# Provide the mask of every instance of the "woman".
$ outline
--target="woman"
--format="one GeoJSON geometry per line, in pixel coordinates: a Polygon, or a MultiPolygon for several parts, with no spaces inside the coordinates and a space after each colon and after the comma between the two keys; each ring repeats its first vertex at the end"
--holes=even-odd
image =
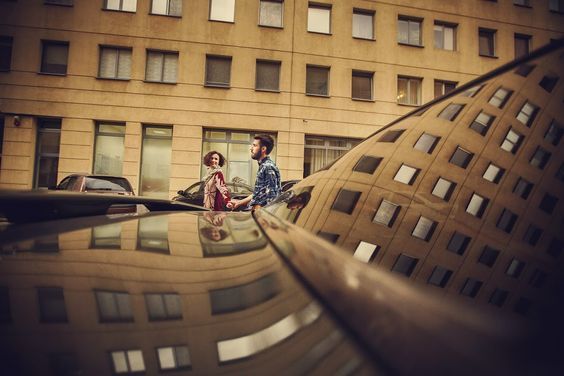
{"type": "Polygon", "coordinates": [[[203,161],[208,170],[205,178],[204,179],[204,199],[203,206],[214,211],[224,211],[226,206],[230,201],[230,194],[225,182],[224,176],[221,167],[225,164],[225,159],[222,154],[216,151],[211,151],[206,154],[203,161]]]}

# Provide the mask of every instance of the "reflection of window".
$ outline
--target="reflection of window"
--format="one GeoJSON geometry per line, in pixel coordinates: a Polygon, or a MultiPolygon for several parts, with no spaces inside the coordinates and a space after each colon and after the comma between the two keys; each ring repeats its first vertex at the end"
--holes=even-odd
{"type": "Polygon", "coordinates": [[[544,90],[551,93],[559,79],[559,77],[553,74],[548,74],[543,77],[539,83],[539,87],[540,85],[544,90]]]}
{"type": "Polygon", "coordinates": [[[444,288],[448,282],[453,272],[450,270],[440,266],[436,266],[428,280],[428,283],[439,287],[444,288]]]}
{"type": "Polygon", "coordinates": [[[505,170],[497,166],[492,163],[490,163],[484,172],[482,177],[486,180],[487,180],[496,184],[500,181],[505,171],[505,170]]]}
{"type": "Polygon", "coordinates": [[[143,125],[143,131],[141,169],[139,195],[164,198],[169,198],[169,182],[171,163],[172,137],[173,127],[143,125]]]}
{"type": "Polygon", "coordinates": [[[438,223],[426,217],[420,216],[416,225],[413,230],[411,234],[412,236],[420,239],[428,242],[431,238],[438,223]]]}
{"type": "Polygon", "coordinates": [[[471,124],[470,128],[478,133],[483,136],[485,135],[489,127],[492,123],[494,121],[495,117],[484,112],[480,112],[471,124]]]}
{"type": "Polygon", "coordinates": [[[558,258],[562,252],[564,248],[564,241],[560,239],[554,238],[553,238],[549,244],[549,245],[546,250],[546,252],[550,255],[555,258],[558,258]]]}
{"type": "Polygon", "coordinates": [[[104,123],[100,122],[96,124],[96,133],[93,174],[101,174],[121,176],[123,168],[124,143],[125,133],[125,124],[104,123]]]}
{"type": "Polygon", "coordinates": [[[91,248],[106,249],[121,249],[121,225],[120,223],[106,225],[93,227],[92,230],[92,241],[91,248]]]}
{"type": "Polygon", "coordinates": [[[256,82],[255,86],[256,90],[275,91],[279,91],[280,89],[279,85],[281,61],[276,61],[256,60],[256,82]]]}
{"type": "Polygon", "coordinates": [[[308,176],[319,170],[330,163],[334,161],[353,147],[359,143],[359,141],[354,139],[334,138],[311,136],[305,136],[304,157],[304,177],[308,176]]]}
{"type": "Polygon", "coordinates": [[[329,96],[329,75],[330,69],[327,67],[321,67],[317,66],[307,65],[306,68],[306,94],[310,95],[329,96]]]}
{"type": "Polygon", "coordinates": [[[478,293],[483,283],[482,281],[477,280],[473,278],[467,278],[460,292],[460,294],[466,296],[474,298],[478,293]]]}
{"type": "Polygon", "coordinates": [[[161,347],[156,349],[159,362],[159,369],[162,371],[178,370],[189,369],[191,368],[191,360],[189,351],[188,347],[184,345],[178,346],[161,347]]]}
{"type": "Polygon", "coordinates": [[[527,199],[533,187],[532,183],[522,178],[519,178],[516,183],[513,189],[513,193],[517,194],[520,198],[527,199]]]}
{"type": "Polygon", "coordinates": [[[533,273],[533,274],[530,279],[529,282],[530,285],[536,288],[539,288],[543,286],[546,280],[547,275],[548,274],[537,268],[533,273]]]}
{"type": "Polygon", "coordinates": [[[373,78],[374,72],[368,72],[360,71],[352,70],[352,99],[371,100],[373,99],[372,89],[373,87],[373,78]]]}
{"type": "Polygon", "coordinates": [[[40,312],[41,322],[46,323],[63,323],[68,321],[64,298],[63,289],[58,287],[38,287],[37,290],[40,312]]]}
{"type": "Polygon", "coordinates": [[[176,83],[177,79],[178,57],[178,52],[172,52],[154,51],[148,50],[147,52],[146,73],[145,80],[152,82],[176,83]]]}
{"type": "Polygon", "coordinates": [[[459,104],[451,103],[439,113],[438,117],[441,118],[451,121],[455,120],[455,119],[463,108],[464,106],[463,104],[459,104]]]}
{"type": "Polygon", "coordinates": [[[531,36],[529,35],[519,34],[515,33],[514,36],[514,46],[515,58],[517,58],[528,55],[530,51],[531,36]]]}
{"type": "Polygon", "coordinates": [[[114,10],[130,12],[135,12],[136,10],[136,6],[137,0],[105,0],[105,4],[104,9],[110,10],[114,10]]]}
{"type": "Polygon", "coordinates": [[[182,319],[182,307],[180,297],[177,293],[164,293],[160,294],[154,293],[145,293],[145,299],[149,321],[156,321],[169,320],[182,319]]]}
{"type": "Polygon", "coordinates": [[[390,227],[392,227],[396,218],[399,213],[401,207],[398,205],[386,200],[382,200],[372,221],[374,223],[378,223],[390,227]]]}
{"type": "Polygon", "coordinates": [[[503,210],[499,217],[497,222],[496,227],[504,231],[504,232],[511,233],[512,230],[518,218],[518,216],[514,213],[507,209],[503,209],[503,210]]]}
{"type": "Polygon", "coordinates": [[[456,82],[447,81],[439,80],[434,80],[434,98],[437,98],[448,93],[452,91],[456,88],[457,84],[456,82]]]}
{"type": "Polygon", "coordinates": [[[564,130],[562,126],[553,119],[551,122],[549,127],[546,132],[544,136],[545,141],[546,141],[555,146],[557,146],[559,143],[561,139],[564,132],[564,130]]]}
{"type": "Polygon", "coordinates": [[[499,88],[490,99],[489,102],[492,105],[499,108],[503,108],[503,107],[510,97],[512,93],[513,92],[509,90],[504,88],[499,88]]]}
{"type": "Polygon", "coordinates": [[[131,66],[132,62],[131,60],[132,52],[131,48],[110,47],[106,46],[100,46],[100,53],[99,70],[98,75],[100,78],[115,79],[129,80],[131,75],[131,66]]]}
{"type": "Polygon", "coordinates": [[[364,155],[363,155],[355,165],[353,168],[353,171],[356,171],[369,174],[373,174],[374,172],[378,167],[382,160],[382,158],[364,155]]]}
{"type": "Polygon", "coordinates": [[[210,0],[210,9],[209,20],[217,21],[230,22],[234,22],[235,0],[210,0]]]}
{"type": "Polygon", "coordinates": [[[530,7],[530,0],[513,0],[513,4],[523,6],[530,7]]]}
{"type": "Polygon", "coordinates": [[[557,197],[552,195],[548,193],[545,193],[539,205],[539,209],[540,209],[546,213],[551,214],[553,213],[554,209],[559,201],[557,197]]]}
{"type": "Polygon", "coordinates": [[[417,177],[420,171],[421,170],[404,164],[402,164],[393,179],[401,183],[409,185],[412,185],[417,177]]]}
{"type": "Polygon", "coordinates": [[[525,267],[525,263],[515,258],[513,258],[505,272],[508,276],[515,278],[518,278],[521,274],[525,267]]]}
{"type": "Polygon", "coordinates": [[[352,22],[353,26],[352,35],[354,38],[367,39],[374,40],[374,13],[373,11],[357,9],[353,9],[353,17],[352,22]]]}
{"type": "Polygon", "coordinates": [[[416,258],[408,256],[404,254],[400,254],[397,258],[391,270],[409,277],[412,273],[419,260],[416,258]]]}
{"type": "Polygon", "coordinates": [[[495,57],[495,40],[496,30],[485,29],[479,28],[479,56],[495,57]]]}
{"type": "Polygon", "coordinates": [[[443,23],[435,21],[434,28],[434,48],[441,49],[453,51],[456,49],[456,27],[458,26],[448,23],[443,23]]]}
{"type": "Polygon", "coordinates": [[[406,77],[398,76],[397,87],[397,100],[399,104],[414,105],[421,105],[421,91],[422,79],[413,77],[406,77]]]}
{"type": "Polygon", "coordinates": [[[0,323],[7,323],[12,321],[12,317],[11,312],[9,291],[8,287],[4,286],[0,286],[0,323]]]}
{"type": "Polygon", "coordinates": [[[41,73],[59,74],[64,75],[67,73],[69,42],[51,41],[42,40],[41,73]]]}
{"type": "Polygon", "coordinates": [[[166,15],[171,16],[182,16],[182,0],[152,0],[151,14],[166,15]]]}
{"type": "Polygon", "coordinates": [[[95,293],[99,314],[100,322],[133,322],[133,315],[130,301],[130,297],[127,292],[105,291],[95,291],[95,293]]]}
{"type": "Polygon", "coordinates": [[[345,189],[340,189],[331,208],[333,210],[341,212],[348,214],[352,213],[361,195],[361,192],[347,190],[345,189]]]}
{"type": "Polygon", "coordinates": [[[116,374],[128,374],[136,372],[143,372],[146,370],[143,357],[143,354],[141,350],[125,350],[121,351],[111,351],[111,357],[113,368],[113,372],[116,374]]]}
{"type": "Polygon", "coordinates": [[[532,301],[529,299],[524,297],[520,297],[513,307],[513,311],[522,315],[526,315],[528,311],[529,311],[532,304],[532,301]]]}
{"type": "Polygon", "coordinates": [[[368,263],[372,262],[380,250],[380,246],[364,241],[360,241],[360,242],[354,252],[353,257],[363,262],[368,263]]]}
{"type": "Polygon", "coordinates": [[[529,64],[521,64],[514,72],[519,75],[525,77],[527,77],[530,73],[535,67],[535,65],[529,64]]]}
{"type": "Polygon", "coordinates": [[[397,36],[398,40],[398,43],[418,46],[422,46],[421,30],[422,24],[422,20],[403,16],[398,16],[398,32],[397,36]]]}
{"type": "Polygon", "coordinates": [[[312,32],[327,34],[331,33],[331,5],[322,4],[317,4],[309,3],[308,8],[307,31],[312,32]]]}
{"type": "Polygon", "coordinates": [[[46,253],[47,252],[59,252],[59,239],[57,233],[52,235],[42,236],[34,239],[33,246],[32,250],[36,252],[46,253]]]}
{"type": "Polygon", "coordinates": [[[460,95],[464,97],[473,97],[485,86],[482,84],[483,85],[478,85],[468,89],[461,93],[460,95]]]}
{"type": "Polygon", "coordinates": [[[62,5],[71,6],[73,5],[74,0],[44,0],[44,4],[62,5]]]}
{"type": "Polygon", "coordinates": [[[466,208],[466,212],[478,218],[482,217],[490,200],[475,193],[473,193],[469,202],[466,208]]]}
{"type": "Polygon", "coordinates": [[[154,216],[156,217],[139,218],[138,235],[138,248],[142,250],[169,254],[168,229],[169,224],[168,221],[168,217],[160,216],[154,216]]]}
{"type": "Polygon", "coordinates": [[[230,56],[218,56],[206,55],[206,63],[205,84],[206,86],[225,87],[230,87],[230,78],[232,59],[230,56]]]}
{"type": "Polygon", "coordinates": [[[461,148],[458,145],[456,149],[450,158],[449,162],[455,165],[465,169],[468,165],[473,157],[474,154],[461,148]]]}
{"type": "Polygon", "coordinates": [[[508,133],[506,134],[505,138],[500,146],[503,150],[507,151],[513,154],[515,154],[521,144],[523,137],[523,136],[512,129],[509,129],[508,133]]]}
{"type": "Polygon", "coordinates": [[[508,296],[508,291],[502,289],[496,288],[490,297],[489,302],[490,303],[499,307],[503,305],[506,300],[508,296]]]}
{"type": "Polygon", "coordinates": [[[542,170],[546,165],[551,157],[551,153],[539,146],[535,151],[531,158],[529,162],[531,165],[536,167],[542,170]]]}
{"type": "Polygon", "coordinates": [[[456,183],[443,178],[440,176],[432,190],[431,194],[444,200],[448,202],[456,186],[456,183]]]}
{"type": "Polygon", "coordinates": [[[279,27],[283,27],[284,0],[260,0],[259,15],[259,25],[264,26],[279,27]]]}
{"type": "Polygon", "coordinates": [[[463,254],[467,248],[471,240],[470,236],[455,231],[451,237],[446,249],[459,255],[463,254]]]}
{"type": "Polygon", "coordinates": [[[542,236],[543,230],[536,226],[532,224],[530,225],[529,225],[523,237],[523,241],[530,245],[535,246],[538,242],[539,241],[541,236],[542,236]]]}
{"type": "Polygon", "coordinates": [[[336,243],[340,235],[338,234],[321,231],[319,231],[316,235],[321,238],[331,243],[336,243]]]}
{"type": "Polygon", "coordinates": [[[402,129],[398,129],[400,130],[390,130],[383,134],[378,140],[378,142],[388,142],[392,143],[396,141],[403,133],[406,130],[402,129]]]}
{"type": "Polygon", "coordinates": [[[13,37],[1,35],[0,38],[0,71],[10,71],[11,67],[12,51],[13,41],[13,37]]]}
{"type": "Polygon", "coordinates": [[[74,353],[56,353],[48,355],[49,359],[49,364],[52,375],[77,375],[82,374],[82,370],[78,363],[77,355],[74,353]]]}
{"type": "Polygon", "coordinates": [[[516,117],[520,122],[529,127],[530,127],[532,123],[534,120],[539,108],[535,105],[534,105],[527,101],[524,104],[521,108],[517,116],[516,117]]]}
{"type": "Polygon", "coordinates": [[[483,249],[481,254],[477,262],[485,265],[489,267],[492,267],[497,259],[497,258],[500,253],[500,251],[491,247],[487,245],[483,248],[483,249]]]}
{"type": "Polygon", "coordinates": [[[61,123],[61,119],[38,119],[37,141],[35,165],[35,171],[34,188],[46,188],[56,186],[57,182],[57,177],[60,145],[61,123]]]}
{"type": "Polygon", "coordinates": [[[212,315],[216,315],[235,312],[251,308],[267,301],[279,294],[280,290],[279,282],[275,274],[269,274],[265,276],[245,284],[219,289],[209,291],[209,295],[212,311],[212,315]]]}
{"type": "Polygon", "coordinates": [[[432,153],[435,147],[440,139],[441,138],[427,133],[423,133],[419,138],[415,144],[413,148],[424,152],[430,154],[432,153]]]}
{"type": "Polygon", "coordinates": [[[561,163],[560,167],[559,167],[554,176],[557,179],[564,182],[564,163],[561,163]]]}
{"type": "Polygon", "coordinates": [[[564,13],[564,0],[549,0],[549,9],[550,11],[560,13],[564,13]]]}

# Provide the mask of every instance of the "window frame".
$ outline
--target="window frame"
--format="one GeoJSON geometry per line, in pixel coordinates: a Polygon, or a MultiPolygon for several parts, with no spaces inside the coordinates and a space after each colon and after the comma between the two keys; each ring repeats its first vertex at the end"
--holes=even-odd
{"type": "MultiPolygon", "coordinates": [[[[330,67],[326,66],[317,65],[311,64],[306,64],[306,76],[305,95],[308,96],[318,97],[325,98],[330,98],[330,67]],[[308,76],[309,78],[308,70],[314,70],[316,69],[320,71],[320,73],[322,69],[326,74],[326,93],[324,94],[320,93],[308,92],[308,76]]],[[[311,85],[310,88],[311,90],[311,85]]]]}
{"type": "Polygon", "coordinates": [[[214,88],[220,88],[229,89],[231,86],[231,80],[232,60],[232,56],[220,55],[210,54],[206,54],[205,68],[204,85],[205,87],[214,88]],[[228,62],[229,69],[228,74],[228,79],[227,83],[216,82],[212,82],[208,80],[208,74],[210,70],[209,65],[214,61],[221,61],[228,62]]]}
{"type": "Polygon", "coordinates": [[[497,58],[497,43],[496,39],[497,35],[497,30],[493,29],[479,27],[478,30],[478,39],[479,55],[480,57],[497,58]],[[488,45],[484,46],[483,45],[484,38],[488,45]],[[488,50],[485,52],[481,52],[485,49],[488,50]]]}
{"type": "Polygon", "coordinates": [[[183,7],[182,0],[151,0],[150,9],[150,10],[149,14],[152,15],[165,16],[169,17],[182,18],[183,7]],[[166,13],[158,13],[154,12],[154,3],[158,1],[164,1],[166,6],[166,13]],[[179,10],[180,14],[171,14],[171,6],[173,1],[177,1],[180,6],[179,10]]]}
{"type": "Polygon", "coordinates": [[[372,220],[372,223],[384,225],[385,226],[391,228],[394,224],[401,210],[401,205],[393,203],[394,202],[384,199],[382,199],[376,211],[372,220]],[[381,216],[386,213],[386,221],[380,220],[376,220],[381,209],[386,211],[393,210],[390,216],[389,213],[383,212],[381,216]],[[387,205],[389,208],[383,208],[382,204],[383,205],[387,205]]]}
{"type": "Polygon", "coordinates": [[[176,345],[164,346],[160,346],[155,348],[156,356],[158,363],[159,371],[164,372],[174,372],[182,370],[192,370],[192,359],[190,354],[189,347],[185,344],[174,344],[176,345]],[[168,350],[169,348],[172,352],[173,356],[174,367],[163,368],[160,354],[159,350],[168,350]],[[189,361],[189,365],[178,365],[178,356],[177,351],[181,348],[186,348],[188,353],[189,361]]]}
{"type": "Polygon", "coordinates": [[[376,40],[375,35],[375,16],[376,12],[374,10],[370,10],[358,8],[353,8],[352,19],[352,31],[351,36],[352,34],[353,39],[374,41],[376,40]],[[368,16],[371,18],[371,28],[370,32],[371,36],[369,37],[359,36],[361,35],[355,35],[355,15],[368,16]]]}
{"type": "Polygon", "coordinates": [[[256,59],[255,70],[255,91],[279,93],[281,92],[280,87],[280,82],[281,68],[282,62],[276,60],[256,59]],[[263,64],[277,67],[277,89],[261,88],[258,87],[259,77],[259,64],[263,64]]]}
{"type": "Polygon", "coordinates": [[[209,2],[208,21],[214,22],[218,22],[231,23],[231,24],[235,23],[236,4],[236,0],[232,0],[232,4],[233,2],[233,6],[232,12],[229,18],[212,18],[212,12],[214,7],[213,4],[214,1],[221,2],[219,1],[224,1],[228,2],[231,1],[231,0],[209,0],[209,2]]]}
{"type": "Polygon", "coordinates": [[[259,0],[258,19],[258,26],[282,29],[284,28],[284,0],[259,0]],[[280,25],[271,25],[263,23],[261,23],[262,18],[261,17],[262,12],[263,10],[263,6],[262,8],[263,3],[276,3],[280,4],[280,25]]]}
{"type": "Polygon", "coordinates": [[[146,52],[145,77],[144,82],[151,83],[173,84],[171,85],[177,84],[178,80],[179,58],[179,51],[172,51],[153,49],[147,49],[146,52]],[[161,66],[160,79],[158,80],[152,80],[147,77],[148,73],[149,61],[150,54],[159,54],[159,57],[161,66]],[[176,57],[175,64],[175,77],[174,81],[166,81],[164,80],[166,68],[165,70],[166,56],[176,57]]]}
{"type": "Polygon", "coordinates": [[[109,2],[108,0],[104,0],[104,5],[102,9],[108,11],[114,11],[130,13],[136,13],[137,7],[137,0],[131,0],[129,1],[133,1],[134,6],[135,10],[124,10],[124,3],[128,1],[128,0],[119,0],[119,4],[118,8],[108,8],[108,4],[109,2]]]}
{"type": "Polygon", "coordinates": [[[67,76],[68,71],[68,67],[69,63],[68,62],[70,51],[70,42],[66,41],[53,40],[41,39],[41,55],[40,68],[39,73],[45,75],[67,76]],[[62,46],[66,47],[66,61],[64,67],[64,72],[49,71],[45,69],[46,64],[45,60],[50,46],[54,47],[55,46],[62,46]]]}
{"type": "Polygon", "coordinates": [[[398,45],[410,46],[415,47],[424,48],[423,41],[423,23],[424,19],[422,18],[402,15],[398,15],[397,21],[396,26],[397,24],[397,41],[398,45]],[[417,25],[418,29],[419,38],[416,44],[412,42],[410,36],[411,26],[412,24],[417,25]],[[407,22],[407,41],[400,41],[400,22],[407,22]]]}
{"type": "Polygon", "coordinates": [[[116,46],[110,45],[99,45],[99,55],[98,70],[97,79],[113,80],[122,81],[131,81],[131,76],[133,64],[133,48],[131,47],[116,46]],[[109,51],[111,50],[116,51],[116,66],[115,71],[113,76],[102,76],[101,73],[103,54],[104,51],[109,51]],[[120,57],[123,52],[129,52],[130,65],[129,68],[129,77],[119,77],[120,63],[121,57],[120,57]]]}
{"type": "Polygon", "coordinates": [[[434,48],[446,51],[457,51],[457,32],[458,24],[447,22],[434,20],[433,31],[434,48]],[[445,40],[445,32],[444,34],[445,28],[452,29],[453,43],[452,49],[444,48],[445,40]],[[437,32],[441,32],[441,37],[442,47],[437,45],[437,32]],[[442,28],[441,30],[437,30],[437,27],[442,28]]]}
{"type": "Polygon", "coordinates": [[[13,43],[14,39],[13,36],[5,35],[0,35],[0,62],[5,63],[4,65],[0,65],[0,72],[10,72],[12,64],[13,47],[13,43]]]}
{"type": "Polygon", "coordinates": [[[357,70],[353,69],[351,79],[351,100],[363,101],[374,102],[374,72],[368,71],[357,70]],[[369,80],[370,90],[370,94],[369,98],[364,98],[359,96],[355,96],[355,78],[365,78],[369,80]]]}
{"type": "MultiPolygon", "coordinates": [[[[316,34],[327,35],[332,35],[332,4],[321,3],[313,2],[308,2],[308,7],[306,23],[306,28],[307,32],[316,34]],[[328,20],[324,20],[324,22],[328,22],[327,31],[315,30],[316,28],[310,29],[310,21],[311,17],[310,13],[310,9],[320,9],[328,11],[328,20]]],[[[321,25],[324,26],[326,25],[321,25]]]]}
{"type": "Polygon", "coordinates": [[[397,104],[407,106],[420,106],[422,103],[422,94],[423,78],[418,77],[398,75],[397,78],[397,104]],[[405,103],[400,101],[400,81],[406,80],[406,93],[405,97],[408,99],[405,103]],[[412,86],[415,82],[417,85],[416,89],[417,93],[417,98],[416,103],[410,103],[409,100],[411,96],[412,90],[412,86]]]}

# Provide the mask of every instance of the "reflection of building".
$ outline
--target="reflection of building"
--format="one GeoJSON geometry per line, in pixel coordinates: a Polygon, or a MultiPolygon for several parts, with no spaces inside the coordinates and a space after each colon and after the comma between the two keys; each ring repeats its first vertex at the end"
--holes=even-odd
{"type": "Polygon", "coordinates": [[[200,246],[197,215],[175,214],[128,220],[101,227],[54,236],[58,246],[46,251],[41,247],[19,247],[20,251],[7,253],[5,248],[0,268],[0,346],[3,372],[14,367],[14,374],[57,374],[107,374],[140,371],[155,375],[158,371],[190,369],[197,374],[235,373],[263,373],[292,370],[291,374],[351,367],[356,370],[362,362],[344,336],[286,268],[273,250],[266,243],[250,252],[238,252],[210,258],[205,256],[200,246]],[[140,222],[147,219],[159,231],[145,232],[140,222]],[[165,255],[161,250],[164,238],[170,249],[165,255]],[[157,247],[151,248],[150,239],[155,239],[157,247]]]}
{"type": "MultiPolygon", "coordinates": [[[[374,135],[328,169],[311,176],[297,185],[311,191],[311,199],[295,223],[348,249],[360,260],[404,275],[416,281],[442,289],[447,296],[461,295],[472,301],[481,302],[513,311],[532,314],[559,300],[562,281],[564,163],[562,140],[564,132],[564,112],[562,108],[564,93],[564,60],[561,48],[543,60],[536,60],[449,98],[374,135]]],[[[283,217],[285,208],[277,208],[276,214],[283,217]]]]}
{"type": "Polygon", "coordinates": [[[0,1],[0,106],[1,164],[0,187],[23,188],[50,186],[67,174],[77,172],[110,173],[126,176],[141,195],[169,196],[201,178],[201,156],[213,147],[228,156],[227,178],[238,177],[252,183],[255,164],[249,162],[247,147],[255,131],[275,134],[278,144],[274,156],[284,179],[300,179],[340,155],[354,143],[415,107],[517,56],[563,35],[562,1],[523,2],[470,0],[463,2],[426,1],[416,3],[401,0],[385,2],[366,1],[238,0],[174,1],[154,0],[92,1],[0,1]],[[107,157],[114,159],[106,168],[107,157]]]}

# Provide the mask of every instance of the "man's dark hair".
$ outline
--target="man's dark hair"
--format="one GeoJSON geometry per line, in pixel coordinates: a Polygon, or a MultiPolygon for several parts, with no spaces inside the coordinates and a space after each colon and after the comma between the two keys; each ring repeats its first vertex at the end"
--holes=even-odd
{"type": "Polygon", "coordinates": [[[274,140],[270,135],[262,134],[260,135],[256,135],[253,139],[258,140],[261,147],[263,146],[266,147],[266,152],[267,156],[272,150],[274,146],[274,140]]]}

